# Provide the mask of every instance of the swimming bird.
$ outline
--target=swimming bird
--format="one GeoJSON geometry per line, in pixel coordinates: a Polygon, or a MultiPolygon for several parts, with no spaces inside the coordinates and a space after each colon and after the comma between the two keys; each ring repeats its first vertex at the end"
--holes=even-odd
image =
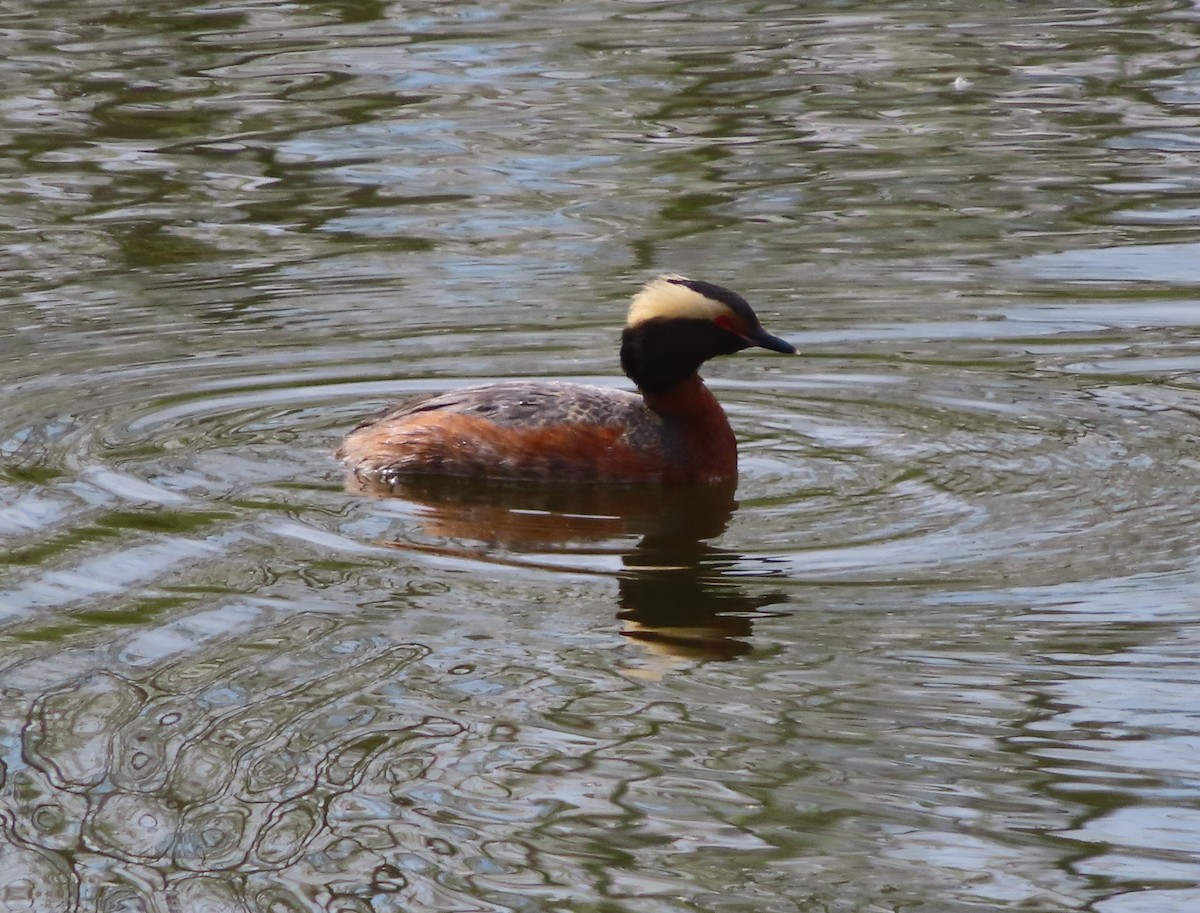
{"type": "Polygon", "coordinates": [[[792,355],[796,347],[766,332],[745,298],[725,287],[676,275],[663,275],[647,283],[633,298],[621,338],[620,363],[638,392],[565,382],[515,381],[463,388],[417,402],[399,403],[362,422],[347,436],[336,455],[362,486],[392,488],[411,477],[433,475],[542,482],[731,485],[737,474],[737,443],[724,411],[697,373],[701,365],[711,358],[755,346],[792,355]]]}

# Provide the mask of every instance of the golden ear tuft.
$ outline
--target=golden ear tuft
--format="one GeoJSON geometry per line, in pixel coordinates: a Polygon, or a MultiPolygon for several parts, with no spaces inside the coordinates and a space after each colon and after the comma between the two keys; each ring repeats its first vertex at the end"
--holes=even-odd
{"type": "Polygon", "coordinates": [[[630,327],[654,318],[671,319],[684,318],[713,320],[719,315],[731,313],[728,306],[693,289],[687,283],[691,281],[685,277],[673,274],[664,274],[650,281],[635,296],[629,308],[626,326],[630,327]]]}

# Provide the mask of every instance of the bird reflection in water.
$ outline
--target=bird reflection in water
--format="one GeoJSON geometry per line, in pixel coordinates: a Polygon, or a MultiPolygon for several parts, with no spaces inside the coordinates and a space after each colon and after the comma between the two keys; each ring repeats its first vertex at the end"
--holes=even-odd
{"type": "Polygon", "coordinates": [[[616,572],[622,632],[654,656],[672,660],[728,660],[752,651],[748,639],[755,621],[772,616],[762,609],[787,601],[787,593],[763,591],[761,581],[781,573],[745,574],[745,556],[707,543],[725,530],[737,506],[733,486],[659,488],[607,486],[589,487],[510,483],[458,478],[418,477],[387,487],[367,485],[350,473],[345,484],[353,492],[404,499],[417,507],[422,531],[442,544],[395,541],[386,544],[403,549],[526,567],[599,573],[594,564],[563,565],[562,556],[594,557],[613,554],[602,547],[605,542],[638,537],[635,544],[618,548],[622,567],[616,572]],[[463,540],[480,544],[467,547],[463,540]]]}

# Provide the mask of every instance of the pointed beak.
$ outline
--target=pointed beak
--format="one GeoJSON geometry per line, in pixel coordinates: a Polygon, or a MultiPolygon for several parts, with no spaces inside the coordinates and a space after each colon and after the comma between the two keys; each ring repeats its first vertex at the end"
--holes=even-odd
{"type": "Polygon", "coordinates": [[[795,346],[782,339],[768,333],[760,327],[742,337],[752,345],[786,354],[797,354],[795,346]]]}

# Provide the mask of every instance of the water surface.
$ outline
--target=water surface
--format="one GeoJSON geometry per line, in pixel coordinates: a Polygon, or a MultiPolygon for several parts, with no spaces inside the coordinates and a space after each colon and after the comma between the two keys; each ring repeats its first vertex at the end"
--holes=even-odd
{"type": "Polygon", "coordinates": [[[39,911],[915,911],[1024,910],[1171,913],[1200,906],[1199,460],[1200,16],[1184,2],[1012,4],[515,3],[255,3],[167,8],[55,2],[0,13],[0,258],[7,290],[0,322],[0,907],[39,911]],[[745,353],[706,371],[742,442],[741,486],[730,499],[431,484],[386,499],[346,490],[330,451],[359,418],[393,399],[491,379],[552,377],[619,385],[615,338],[629,294],[664,270],[734,286],[803,357],[745,353]]]}

